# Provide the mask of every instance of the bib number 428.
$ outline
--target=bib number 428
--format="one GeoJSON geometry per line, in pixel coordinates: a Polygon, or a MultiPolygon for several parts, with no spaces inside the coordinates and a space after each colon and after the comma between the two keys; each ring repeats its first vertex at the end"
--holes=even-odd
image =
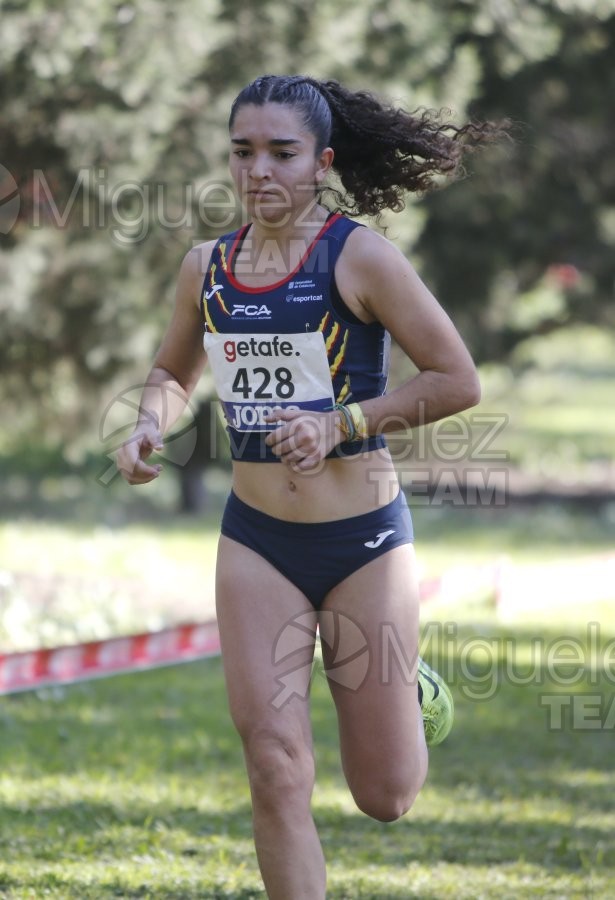
{"type": "Polygon", "coordinates": [[[278,367],[272,372],[264,367],[256,367],[250,370],[243,367],[238,369],[232,384],[232,392],[241,396],[246,400],[261,400],[276,399],[286,400],[291,399],[295,391],[291,371],[285,367],[278,367]]]}

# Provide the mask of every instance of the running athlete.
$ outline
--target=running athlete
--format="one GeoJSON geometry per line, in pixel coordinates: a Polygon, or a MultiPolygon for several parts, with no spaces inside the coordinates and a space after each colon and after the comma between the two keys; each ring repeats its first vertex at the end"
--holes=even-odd
{"type": "Polygon", "coordinates": [[[326,878],[324,857],[311,813],[314,767],[309,709],[309,687],[317,624],[320,631],[324,664],[337,712],[343,770],[356,804],[366,814],[384,822],[397,819],[410,808],[427,775],[427,742],[438,743],[450,730],[453,702],[443,682],[418,659],[418,597],[411,517],[385,441],[385,433],[435,421],[478,403],[480,390],[474,365],[454,325],[400,252],[378,233],[322,205],[321,191],[332,168],[342,183],[336,199],[348,213],[374,215],[386,208],[401,209],[403,192],[427,189],[434,175],[455,171],[466,145],[490,137],[491,126],[442,127],[429,112],[417,117],[385,105],[365,92],[353,93],[335,81],[320,82],[308,77],[264,76],[242,89],[230,113],[230,170],[249,222],[243,228],[188,251],[179,274],[175,311],[148,378],[134,435],[117,453],[117,466],[130,484],[145,484],[159,476],[161,467],[146,461],[182,410],[161,407],[161,395],[189,397],[208,358],[227,421],[233,462],[232,490],[223,516],[216,575],[216,603],[230,713],[242,740],[252,798],[255,847],[268,897],[278,900],[324,899],[326,878]],[[415,364],[419,374],[389,393],[385,393],[390,334],[415,364]]]}

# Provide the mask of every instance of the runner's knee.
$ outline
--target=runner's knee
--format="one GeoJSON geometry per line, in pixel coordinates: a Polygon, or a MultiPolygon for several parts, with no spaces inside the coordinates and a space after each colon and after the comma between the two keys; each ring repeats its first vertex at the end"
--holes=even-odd
{"type": "Polygon", "coordinates": [[[273,727],[263,726],[253,730],[243,738],[244,751],[251,788],[254,800],[260,803],[273,806],[280,802],[287,804],[294,799],[309,798],[313,789],[315,770],[312,752],[300,735],[295,735],[281,731],[273,727]]]}
{"type": "Polygon", "coordinates": [[[418,770],[404,775],[397,775],[392,772],[383,772],[371,779],[367,779],[358,786],[350,786],[357,807],[364,813],[370,817],[380,821],[387,822],[395,821],[410,810],[422,786],[424,778],[418,770]]]}

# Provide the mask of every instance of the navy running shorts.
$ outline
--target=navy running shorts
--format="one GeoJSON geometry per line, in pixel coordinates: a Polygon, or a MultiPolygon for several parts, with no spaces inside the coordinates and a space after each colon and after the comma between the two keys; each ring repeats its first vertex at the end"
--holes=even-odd
{"type": "Polygon", "coordinates": [[[247,505],[232,492],[227,501],[221,524],[221,533],[256,552],[270,563],[306,596],[315,609],[319,609],[329,591],[351,574],[373,559],[400,545],[413,542],[413,525],[405,495],[400,491],[396,498],[387,505],[364,514],[343,519],[316,523],[298,523],[278,519],[247,505]]]}

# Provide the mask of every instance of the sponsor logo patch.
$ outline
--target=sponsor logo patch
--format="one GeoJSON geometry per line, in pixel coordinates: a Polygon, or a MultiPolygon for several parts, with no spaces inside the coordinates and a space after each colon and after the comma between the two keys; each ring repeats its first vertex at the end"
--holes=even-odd
{"type": "Polygon", "coordinates": [[[222,290],[224,286],[220,284],[214,284],[212,288],[209,291],[205,292],[205,299],[209,301],[217,291],[222,290]]]}
{"type": "Polygon", "coordinates": [[[323,294],[310,294],[302,295],[286,294],[286,302],[300,303],[311,302],[322,302],[323,298],[323,294]]]}
{"type": "Polygon", "coordinates": [[[272,315],[271,310],[264,304],[259,305],[255,304],[233,304],[233,308],[231,314],[233,318],[270,319],[272,315]]]}
{"type": "Polygon", "coordinates": [[[376,549],[390,536],[395,533],[395,529],[382,532],[378,534],[375,540],[369,541],[364,543],[364,547],[365,546],[371,549],[376,549]]]}

